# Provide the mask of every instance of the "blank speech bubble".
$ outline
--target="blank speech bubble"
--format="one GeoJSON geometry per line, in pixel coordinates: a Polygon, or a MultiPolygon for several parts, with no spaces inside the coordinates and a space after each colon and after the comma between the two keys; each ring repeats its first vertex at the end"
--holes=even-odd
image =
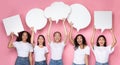
{"type": "Polygon", "coordinates": [[[13,16],[3,19],[3,23],[8,37],[11,33],[11,32],[15,32],[13,33],[18,36],[18,32],[20,32],[24,30],[21,19],[19,15],[14,15],[16,16],[13,16]]]}
{"type": "Polygon", "coordinates": [[[34,31],[36,32],[36,31],[41,29],[45,27],[47,23],[47,19],[44,17],[44,13],[43,10],[42,10],[38,8],[33,8],[35,9],[32,9],[27,13],[26,18],[26,24],[30,27],[34,27],[34,31]]]}
{"type": "Polygon", "coordinates": [[[112,27],[112,11],[95,11],[94,14],[94,24],[96,29],[101,29],[101,33],[102,32],[106,29],[111,29],[112,27]]]}
{"type": "Polygon", "coordinates": [[[46,18],[50,18],[51,16],[52,20],[56,21],[57,24],[59,20],[59,19],[66,18],[67,18],[71,10],[70,6],[67,5],[62,2],[55,2],[50,5],[52,6],[47,7],[44,11],[45,16],[46,18]]]}
{"type": "Polygon", "coordinates": [[[88,12],[87,8],[80,4],[72,4],[71,6],[72,10],[71,13],[68,18],[69,23],[72,22],[73,23],[73,27],[77,29],[78,32],[79,30],[84,28],[88,26],[90,24],[91,18],[89,11],[88,12]]]}

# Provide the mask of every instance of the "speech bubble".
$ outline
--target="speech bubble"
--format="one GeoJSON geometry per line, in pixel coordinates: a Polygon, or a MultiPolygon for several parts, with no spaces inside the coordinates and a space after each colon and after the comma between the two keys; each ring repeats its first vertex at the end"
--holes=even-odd
{"type": "Polygon", "coordinates": [[[101,33],[102,32],[106,29],[111,29],[112,27],[112,11],[95,11],[94,14],[94,24],[96,29],[101,29],[101,33]]]}
{"type": "Polygon", "coordinates": [[[50,5],[52,6],[47,7],[44,11],[45,16],[46,18],[50,18],[50,16],[52,20],[57,22],[55,23],[58,23],[59,19],[66,18],[67,18],[71,10],[70,6],[67,5],[62,2],[55,2],[50,5]]]}
{"type": "Polygon", "coordinates": [[[36,31],[41,29],[45,27],[47,23],[47,19],[44,17],[44,13],[43,10],[42,10],[38,8],[34,8],[32,9],[27,13],[26,18],[26,23],[28,26],[29,27],[34,27],[34,31],[36,32],[36,31]]]}
{"type": "Polygon", "coordinates": [[[73,23],[73,27],[77,29],[78,32],[79,30],[84,28],[88,26],[90,24],[91,18],[90,14],[86,7],[80,4],[73,4],[70,6],[72,9],[70,16],[69,14],[68,20],[69,24],[71,21],[73,23]]]}
{"type": "Polygon", "coordinates": [[[11,33],[11,32],[15,32],[13,33],[18,36],[18,32],[20,32],[24,30],[21,19],[19,15],[14,15],[16,16],[13,16],[3,19],[3,23],[8,37],[11,33]]]}

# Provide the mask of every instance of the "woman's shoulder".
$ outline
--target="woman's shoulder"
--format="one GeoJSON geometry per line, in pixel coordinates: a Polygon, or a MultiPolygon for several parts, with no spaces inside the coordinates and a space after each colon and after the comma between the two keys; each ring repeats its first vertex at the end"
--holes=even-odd
{"type": "Polygon", "coordinates": [[[86,46],[85,44],[84,49],[90,49],[90,48],[87,44],[86,46]]]}

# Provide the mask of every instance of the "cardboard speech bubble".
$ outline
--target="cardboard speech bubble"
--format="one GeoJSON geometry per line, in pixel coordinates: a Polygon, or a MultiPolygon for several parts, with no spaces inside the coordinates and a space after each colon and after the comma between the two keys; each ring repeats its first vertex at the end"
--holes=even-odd
{"type": "Polygon", "coordinates": [[[48,7],[44,10],[45,16],[46,18],[50,18],[51,17],[54,22],[55,20],[57,24],[59,20],[59,19],[66,18],[67,18],[69,14],[71,11],[71,10],[70,6],[67,5],[62,2],[55,2],[51,4],[52,5],[48,7]]]}
{"type": "Polygon", "coordinates": [[[96,29],[101,29],[101,33],[102,32],[106,29],[111,29],[112,27],[112,11],[95,11],[94,14],[94,24],[96,29]]]}
{"type": "Polygon", "coordinates": [[[77,29],[78,32],[79,30],[84,28],[88,26],[89,25],[91,21],[91,17],[89,11],[88,12],[87,8],[80,4],[72,4],[71,6],[72,10],[71,13],[68,18],[68,22],[72,22],[73,23],[73,27],[77,29]]]}
{"type": "Polygon", "coordinates": [[[44,13],[43,10],[42,10],[38,8],[34,8],[32,9],[27,13],[26,18],[26,24],[30,27],[34,27],[34,31],[36,32],[36,31],[41,29],[45,27],[47,23],[47,19],[44,17],[44,13]]]}
{"type": "Polygon", "coordinates": [[[3,19],[3,23],[7,34],[8,36],[12,33],[10,32],[14,32],[14,34],[18,36],[18,32],[20,32],[24,30],[21,19],[19,15],[14,15],[16,16],[13,16],[3,19]]]}

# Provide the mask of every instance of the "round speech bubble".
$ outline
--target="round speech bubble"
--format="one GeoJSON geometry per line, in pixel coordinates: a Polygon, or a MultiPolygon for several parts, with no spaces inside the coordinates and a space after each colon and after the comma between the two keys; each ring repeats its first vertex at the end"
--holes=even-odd
{"type": "Polygon", "coordinates": [[[89,11],[88,12],[87,8],[80,4],[73,4],[70,6],[72,9],[71,13],[68,18],[69,23],[72,22],[73,23],[73,27],[77,29],[78,32],[79,30],[84,28],[88,26],[90,24],[91,18],[89,11]]]}
{"type": "Polygon", "coordinates": [[[44,14],[43,10],[42,10],[38,8],[33,8],[35,9],[32,9],[27,13],[26,18],[26,24],[30,27],[34,27],[34,31],[36,32],[38,30],[43,29],[41,28],[45,27],[46,23],[47,25],[47,20],[44,16],[44,14]]]}
{"type": "Polygon", "coordinates": [[[66,18],[67,18],[71,10],[70,6],[67,5],[62,2],[55,2],[50,5],[52,6],[47,7],[44,11],[45,16],[46,18],[50,18],[50,16],[52,20],[57,22],[55,23],[58,23],[59,19],[66,18]]]}

